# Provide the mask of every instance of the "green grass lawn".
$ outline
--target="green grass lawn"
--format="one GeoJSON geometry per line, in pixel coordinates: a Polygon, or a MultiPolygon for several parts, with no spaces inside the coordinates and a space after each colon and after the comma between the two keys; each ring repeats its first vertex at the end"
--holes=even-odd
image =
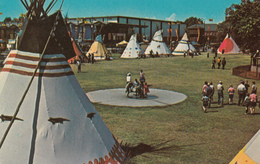
{"type": "MultiPolygon", "coordinates": [[[[82,67],[82,73],[76,73],[76,65],[72,65],[75,74],[83,89],[87,92],[103,89],[118,88],[124,88],[127,73],[132,72],[132,78],[139,78],[139,70],[143,69],[147,82],[154,88],[170,90],[186,94],[189,97],[184,101],[178,104],[165,107],[149,107],[145,108],[117,107],[95,104],[94,105],[113,134],[121,141],[128,144],[127,148],[131,151],[132,156],[127,163],[152,163],[150,164],[165,163],[169,164],[176,163],[229,163],[259,129],[259,123],[260,111],[258,107],[256,109],[257,115],[244,115],[244,108],[236,105],[226,105],[220,108],[215,102],[206,114],[202,112],[201,91],[204,81],[213,82],[215,89],[219,80],[222,80],[225,90],[224,103],[228,103],[228,98],[227,89],[231,83],[236,88],[242,78],[231,75],[232,68],[239,65],[249,64],[251,58],[247,55],[224,55],[227,61],[226,69],[211,69],[211,61],[214,55],[210,53],[210,59],[204,54],[193,58],[187,57],[152,58],[140,59],[120,59],[120,54],[113,54],[114,60],[108,61],[99,61],[94,64],[84,63],[82,67]]],[[[238,95],[235,94],[234,102],[237,103],[238,95]]],[[[218,100],[216,92],[214,96],[214,101],[218,100]]],[[[253,80],[248,79],[251,86],[253,80]]],[[[255,84],[260,84],[257,79],[255,84]]]]}

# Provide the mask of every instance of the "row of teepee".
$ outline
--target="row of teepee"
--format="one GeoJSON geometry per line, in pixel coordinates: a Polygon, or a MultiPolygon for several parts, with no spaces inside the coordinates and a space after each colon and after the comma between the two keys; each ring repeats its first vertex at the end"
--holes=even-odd
{"type": "MultiPolygon", "coordinates": [[[[144,55],[149,56],[150,54],[155,55],[167,55],[171,54],[171,52],[163,40],[162,33],[164,31],[160,30],[155,33],[151,42],[146,49],[144,53],[136,38],[136,34],[132,35],[121,57],[122,58],[138,58],[142,55],[144,55]]],[[[186,32],[182,39],[179,43],[175,50],[172,54],[175,55],[183,55],[183,53],[190,49],[192,51],[196,51],[192,44],[189,44],[187,35],[186,32]]]]}
{"type": "MultiPolygon", "coordinates": [[[[144,52],[138,42],[135,34],[132,35],[126,47],[121,56],[121,58],[138,58],[143,55],[149,56],[150,54],[154,55],[158,54],[159,55],[170,55],[168,54],[177,55],[182,55],[188,51],[192,52],[196,52],[195,48],[189,40],[186,32],[177,46],[171,54],[171,52],[163,40],[162,34],[163,30],[160,30],[155,33],[151,42],[148,46],[144,52]]],[[[88,57],[88,55],[93,53],[95,57],[95,60],[98,60],[109,59],[111,55],[109,51],[108,51],[103,43],[101,35],[98,35],[87,54],[88,57]]],[[[218,49],[218,53],[222,53],[229,54],[239,53],[239,49],[232,37],[227,34],[226,38],[224,40],[218,49]]]]}
{"type": "MultiPolygon", "coordinates": [[[[140,57],[141,54],[149,55],[152,50],[152,54],[154,54],[158,53],[159,55],[166,54],[171,54],[171,52],[163,41],[162,34],[162,30],[158,30],[155,34],[152,41],[151,42],[148,46],[144,53],[143,52],[136,38],[136,34],[133,35],[130,40],[128,44],[121,57],[122,58],[136,58],[140,57]]],[[[235,54],[240,53],[240,49],[239,48],[235,42],[232,37],[227,34],[224,40],[220,46],[217,50],[219,54],[235,54]]],[[[196,50],[195,48],[189,40],[187,34],[186,32],[177,46],[172,53],[172,55],[182,55],[189,50],[191,52],[195,52],[196,50]]]]}

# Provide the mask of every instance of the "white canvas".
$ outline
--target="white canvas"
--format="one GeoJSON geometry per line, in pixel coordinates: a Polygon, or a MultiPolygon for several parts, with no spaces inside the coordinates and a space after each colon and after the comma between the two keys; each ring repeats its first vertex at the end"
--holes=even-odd
{"type": "Polygon", "coordinates": [[[163,42],[162,31],[163,30],[160,30],[155,33],[153,38],[151,42],[146,49],[145,52],[146,55],[149,55],[152,50],[153,54],[156,54],[158,52],[159,55],[166,55],[171,54],[171,52],[167,46],[165,42],[163,42]]]}
{"type": "MultiPolygon", "coordinates": [[[[44,60],[41,64],[42,68],[38,72],[43,76],[36,76],[21,106],[17,117],[23,119],[23,121],[15,120],[13,125],[0,151],[0,163],[29,163],[29,161],[38,164],[55,164],[88,163],[108,159],[110,153],[115,161],[121,162],[124,158],[124,154],[114,137],[103,121],[101,117],[88,98],[78,82],[63,54],[45,54],[44,60]],[[60,117],[71,120],[62,122],[53,124],[49,121],[50,117],[60,117]],[[92,119],[86,115],[92,112],[96,113],[92,119]]],[[[0,114],[8,115],[12,116],[31,78],[30,74],[34,71],[34,67],[37,65],[40,54],[14,50],[11,51],[4,67],[0,73],[0,106],[0,114]]],[[[2,137],[10,121],[5,121],[0,123],[0,136],[2,137]]]]}
{"type": "Polygon", "coordinates": [[[225,49],[224,54],[235,54],[240,53],[240,49],[232,37],[232,36],[229,37],[228,33],[225,38],[221,44],[217,51],[219,53],[217,54],[222,54],[222,50],[225,49]],[[227,43],[228,41],[229,43],[229,44],[227,43]]]}
{"type": "Polygon", "coordinates": [[[187,33],[185,33],[181,40],[181,42],[180,40],[177,46],[172,53],[174,55],[184,55],[184,53],[188,51],[190,49],[192,51],[196,51],[196,50],[192,44],[190,43],[188,38],[187,33]]]}
{"type": "Polygon", "coordinates": [[[138,58],[144,53],[136,38],[136,34],[133,34],[130,39],[126,47],[121,56],[121,58],[138,58]]]}

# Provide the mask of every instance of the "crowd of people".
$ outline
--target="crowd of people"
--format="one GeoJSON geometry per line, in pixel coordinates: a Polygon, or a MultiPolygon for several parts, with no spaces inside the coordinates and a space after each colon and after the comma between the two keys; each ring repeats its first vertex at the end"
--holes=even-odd
{"type": "MultiPolygon", "coordinates": [[[[145,97],[147,97],[147,93],[149,93],[150,92],[144,75],[143,70],[140,70],[140,74],[139,79],[141,81],[138,81],[138,79],[135,79],[133,83],[133,86],[132,91],[133,89],[136,93],[136,95],[138,95],[138,91],[143,88],[143,92],[145,97]]],[[[132,83],[132,78],[131,73],[127,73],[126,80],[126,84],[127,82],[126,86],[130,83],[132,83]]]]}
{"type": "MultiPolygon", "coordinates": [[[[235,94],[235,90],[237,90],[238,100],[237,106],[244,106],[245,108],[245,114],[254,114],[255,112],[255,108],[257,105],[257,103],[259,103],[259,109],[260,107],[260,102],[258,102],[257,94],[257,87],[255,81],[253,81],[251,87],[247,80],[243,81],[244,80],[241,80],[239,85],[235,89],[232,84],[228,87],[227,91],[228,97],[228,103],[225,103],[230,105],[235,104],[233,101],[235,94]]],[[[203,103],[202,107],[205,113],[206,113],[208,108],[210,108],[210,106],[213,101],[213,96],[215,92],[215,90],[214,86],[212,82],[208,83],[206,80],[202,88],[202,95],[203,95],[202,99],[203,103]]],[[[222,81],[219,81],[216,87],[217,95],[218,99],[217,100],[217,104],[222,106],[223,108],[224,104],[224,92],[225,90],[222,81]]]]}

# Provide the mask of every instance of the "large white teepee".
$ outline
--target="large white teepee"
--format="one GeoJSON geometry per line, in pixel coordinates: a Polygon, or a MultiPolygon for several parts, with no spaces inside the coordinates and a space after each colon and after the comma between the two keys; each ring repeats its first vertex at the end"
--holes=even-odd
{"type": "Polygon", "coordinates": [[[89,56],[89,54],[94,54],[94,59],[97,60],[102,60],[109,59],[111,58],[111,54],[107,49],[103,43],[102,36],[100,35],[98,35],[95,40],[93,44],[91,46],[89,50],[86,55],[89,56]]]}
{"type": "Polygon", "coordinates": [[[23,27],[21,36],[19,41],[18,50],[12,50],[3,68],[0,73],[0,117],[2,121],[0,124],[0,136],[3,140],[0,151],[0,164],[26,163],[45,164],[68,164],[77,163],[81,164],[106,163],[119,163],[123,161],[125,157],[124,153],[113,135],[103,121],[101,117],[92,104],[81,87],[67,61],[70,58],[75,55],[68,32],[60,11],[50,16],[42,17],[33,17],[29,18],[23,27]],[[33,79],[32,77],[39,62],[40,66],[33,79]],[[41,33],[34,34],[40,30],[41,33]]]}
{"type": "Polygon", "coordinates": [[[218,49],[217,53],[218,52],[220,54],[224,53],[225,54],[235,54],[240,53],[240,50],[238,46],[231,36],[230,34],[230,37],[228,33],[218,49]]]}
{"type": "Polygon", "coordinates": [[[160,30],[155,33],[151,42],[148,46],[145,51],[145,55],[149,55],[152,50],[153,54],[156,54],[157,51],[159,55],[166,55],[171,54],[171,52],[165,43],[166,42],[163,42],[162,32],[164,31],[160,30]]]}
{"type": "Polygon", "coordinates": [[[246,145],[236,156],[230,163],[231,164],[255,164],[260,163],[260,144],[260,130],[259,130],[246,145]]]}
{"type": "Polygon", "coordinates": [[[187,33],[185,33],[181,40],[181,42],[180,40],[177,46],[172,53],[174,55],[185,55],[183,54],[189,50],[192,51],[196,51],[196,50],[192,44],[190,43],[188,38],[187,33]]]}
{"type": "Polygon", "coordinates": [[[122,55],[121,54],[121,58],[139,58],[144,52],[138,42],[136,36],[136,34],[133,34],[130,39],[129,42],[126,47],[122,55]]]}

